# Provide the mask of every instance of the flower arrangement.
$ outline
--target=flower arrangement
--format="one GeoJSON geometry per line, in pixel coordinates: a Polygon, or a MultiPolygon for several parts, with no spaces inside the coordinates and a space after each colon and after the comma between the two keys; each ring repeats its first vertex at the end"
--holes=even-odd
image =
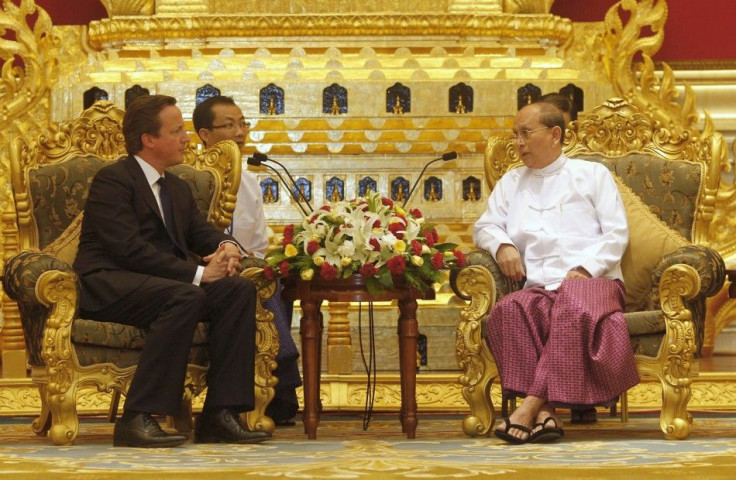
{"type": "Polygon", "coordinates": [[[464,255],[453,243],[439,243],[437,229],[425,224],[425,220],[418,208],[405,211],[391,200],[371,191],[367,196],[323,206],[311,215],[305,218],[301,225],[286,225],[281,246],[265,256],[268,266],[264,268],[264,274],[267,279],[295,274],[308,281],[317,275],[326,280],[349,277],[360,273],[365,279],[367,288],[372,294],[392,287],[395,278],[402,278],[409,285],[424,291],[433,283],[444,280],[440,270],[451,264],[462,266],[467,262],[464,255]]]}

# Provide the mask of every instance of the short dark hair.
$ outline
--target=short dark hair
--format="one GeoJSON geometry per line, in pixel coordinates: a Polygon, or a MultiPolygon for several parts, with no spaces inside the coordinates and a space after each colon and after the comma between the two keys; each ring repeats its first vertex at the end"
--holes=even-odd
{"type": "Polygon", "coordinates": [[[193,112],[192,120],[195,131],[199,134],[200,128],[212,129],[214,120],[214,115],[213,110],[216,105],[237,105],[231,96],[213,96],[203,101],[196,106],[193,112]]]}
{"type": "Polygon", "coordinates": [[[554,105],[563,113],[568,113],[573,121],[577,119],[577,111],[574,104],[570,98],[560,93],[552,92],[553,93],[548,93],[540,97],[535,103],[546,103],[554,105]]]}
{"type": "Polygon", "coordinates": [[[149,134],[158,137],[160,132],[161,124],[159,114],[165,107],[175,105],[177,100],[173,97],[164,95],[144,95],[137,98],[130,103],[125,113],[123,121],[123,134],[125,141],[127,152],[132,155],[138,153],[143,149],[142,138],[142,134],[149,134]]]}
{"type": "Polygon", "coordinates": [[[533,104],[537,104],[539,109],[539,121],[544,125],[551,128],[557,126],[561,128],[561,139],[564,139],[565,133],[565,122],[561,110],[555,105],[549,102],[544,102],[538,101],[533,104]]]}

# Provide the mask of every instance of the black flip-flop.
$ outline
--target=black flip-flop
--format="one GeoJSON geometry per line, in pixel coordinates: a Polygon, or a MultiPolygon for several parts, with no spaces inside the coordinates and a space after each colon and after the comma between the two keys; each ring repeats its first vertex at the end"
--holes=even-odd
{"type": "Polygon", "coordinates": [[[508,417],[506,417],[501,420],[505,422],[506,428],[498,428],[494,430],[494,435],[499,438],[509,443],[514,444],[522,444],[526,443],[530,440],[531,436],[531,429],[523,425],[511,423],[508,417]],[[528,434],[526,438],[521,438],[511,435],[508,431],[513,428],[520,430],[528,434]]]}
{"type": "Polygon", "coordinates": [[[532,443],[547,443],[557,441],[564,436],[564,432],[562,428],[558,427],[556,419],[551,416],[546,418],[543,422],[535,423],[534,428],[541,427],[540,429],[530,435],[529,440],[532,443]],[[545,427],[550,420],[554,423],[552,427],[545,427]]]}

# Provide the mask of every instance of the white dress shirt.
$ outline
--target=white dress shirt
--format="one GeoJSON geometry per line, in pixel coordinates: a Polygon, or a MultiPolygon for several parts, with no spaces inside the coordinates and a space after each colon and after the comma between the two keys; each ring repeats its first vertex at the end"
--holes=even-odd
{"type": "Polygon", "coordinates": [[[532,169],[522,166],[506,173],[494,188],[488,200],[488,209],[475,224],[473,236],[476,246],[490,252],[494,258],[501,244],[512,244],[519,250],[526,275],[525,287],[542,286],[548,289],[556,289],[570,270],[581,266],[595,278],[623,279],[621,268],[621,259],[628,244],[628,227],[624,208],[614,180],[606,167],[595,162],[568,158],[564,154],[543,169],[532,169]]]}
{"type": "Polygon", "coordinates": [[[263,198],[260,185],[255,175],[247,170],[247,165],[244,161],[239,189],[237,195],[230,234],[247,250],[252,252],[254,256],[261,258],[265,256],[268,245],[268,236],[263,205],[263,198]]]}

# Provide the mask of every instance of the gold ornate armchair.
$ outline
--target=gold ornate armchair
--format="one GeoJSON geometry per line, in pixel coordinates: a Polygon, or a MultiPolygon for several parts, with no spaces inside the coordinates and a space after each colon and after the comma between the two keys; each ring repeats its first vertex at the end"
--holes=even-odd
{"type": "MultiPolygon", "coordinates": [[[[600,162],[613,172],[625,205],[630,231],[630,243],[621,264],[628,293],[625,312],[639,375],[658,377],[662,387],[661,428],[666,439],[683,439],[689,435],[692,419],[687,410],[692,377],[703,340],[706,298],[718,292],[724,282],[725,267],[721,258],[713,249],[693,243],[703,237],[711,218],[715,197],[711,185],[718,185],[718,157],[713,151],[715,143],[708,138],[694,142],[688,135],[676,136],[622,99],[611,99],[571,125],[566,132],[564,150],[568,156],[600,162]]],[[[522,287],[504,278],[489,252],[478,250],[468,254],[468,267],[451,272],[451,286],[457,295],[469,301],[462,312],[456,335],[456,357],[463,372],[459,379],[471,412],[463,421],[463,431],[472,436],[488,434],[495,420],[490,388],[498,372],[485,338],[484,323],[490,309],[500,297],[522,287]]],[[[489,139],[485,162],[487,180],[491,189],[504,172],[521,164],[512,135],[503,135],[489,139]]],[[[622,416],[627,418],[626,395],[622,399],[622,416]]]]}
{"type": "MultiPolygon", "coordinates": [[[[125,393],[133,376],[145,338],[145,330],[125,325],[86,320],[77,316],[78,280],[71,267],[78,244],[83,207],[92,178],[101,167],[125,154],[121,127],[123,112],[108,102],[97,102],[77,119],[61,126],[58,132],[44,135],[29,143],[17,138],[10,148],[11,179],[20,239],[19,253],[7,260],[3,274],[3,287],[8,296],[18,303],[33,382],[38,385],[41,399],[41,413],[32,425],[37,434],[48,433],[54,444],[71,444],[78,433],[77,405],[90,400],[83,393],[92,389],[112,394],[110,418],[115,416],[120,395],[125,393]]],[[[170,169],[189,183],[199,207],[215,225],[224,229],[231,221],[240,176],[241,158],[237,144],[226,140],[199,154],[190,146],[183,164],[170,169]]],[[[278,340],[271,314],[260,305],[273,294],[274,284],[262,282],[258,265],[247,265],[244,274],[258,283],[256,375],[256,409],[245,416],[249,429],[273,431],[273,422],[265,414],[266,407],[273,397],[275,357],[278,349],[278,340]]],[[[207,325],[201,322],[195,334],[185,381],[185,394],[180,415],[174,421],[179,430],[188,431],[191,427],[191,401],[206,387],[207,357],[207,325]]]]}

